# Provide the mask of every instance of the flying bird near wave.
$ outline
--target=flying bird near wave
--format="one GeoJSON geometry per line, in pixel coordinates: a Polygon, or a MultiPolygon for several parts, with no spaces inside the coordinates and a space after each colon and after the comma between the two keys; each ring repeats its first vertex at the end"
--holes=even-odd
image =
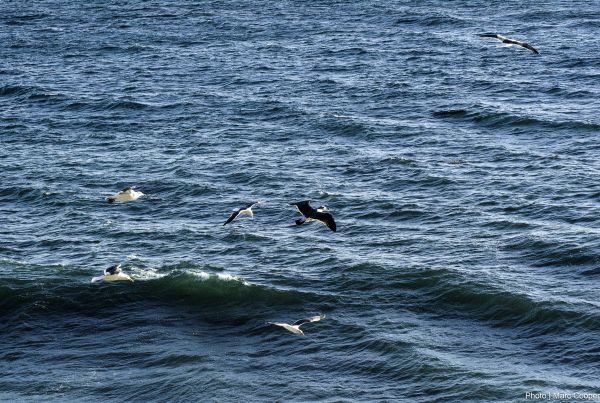
{"type": "Polygon", "coordinates": [[[308,323],[319,321],[325,318],[325,315],[314,316],[309,318],[301,319],[291,324],[275,322],[267,322],[273,325],[282,327],[287,330],[295,334],[304,335],[304,332],[300,328],[301,325],[308,323]]]}
{"type": "Polygon", "coordinates": [[[93,277],[91,281],[93,283],[101,281],[108,281],[106,282],[115,281],[129,281],[133,282],[134,281],[131,277],[126,274],[122,272],[120,263],[104,270],[103,276],[93,277]]]}
{"type": "Polygon", "coordinates": [[[493,33],[485,33],[481,34],[478,34],[478,36],[483,37],[488,37],[500,40],[503,43],[510,45],[517,45],[527,49],[531,51],[536,54],[539,54],[538,50],[529,44],[525,42],[515,40],[493,33]]]}
{"type": "MultiPolygon", "coordinates": [[[[301,225],[305,223],[310,221],[304,216],[300,218],[295,220],[296,225],[301,225]]],[[[322,205],[322,206],[316,208],[317,213],[322,213],[327,212],[329,211],[327,207],[322,205]]]]}
{"type": "Polygon", "coordinates": [[[112,203],[115,201],[136,201],[139,197],[144,196],[144,193],[135,190],[134,191],[135,187],[127,187],[116,194],[107,198],[108,203],[112,203]]]}
{"type": "Polygon", "coordinates": [[[250,216],[252,219],[253,217],[252,207],[260,203],[261,202],[253,202],[242,208],[233,211],[233,212],[223,225],[227,225],[235,219],[240,215],[245,215],[250,216]]]}
{"type": "Polygon", "coordinates": [[[336,224],[332,215],[332,214],[327,211],[327,208],[322,206],[316,209],[310,206],[310,201],[305,201],[292,203],[303,216],[302,218],[296,220],[295,223],[300,226],[306,222],[315,221],[315,220],[320,222],[336,233],[336,224]]]}

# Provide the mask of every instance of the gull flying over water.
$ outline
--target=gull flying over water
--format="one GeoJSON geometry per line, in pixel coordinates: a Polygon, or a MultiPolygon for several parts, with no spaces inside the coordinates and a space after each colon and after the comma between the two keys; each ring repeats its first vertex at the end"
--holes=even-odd
{"type": "Polygon", "coordinates": [[[325,315],[314,316],[309,318],[301,319],[291,324],[274,322],[267,322],[273,325],[282,327],[287,330],[295,334],[304,335],[304,332],[300,328],[301,325],[308,323],[319,321],[325,318],[325,315]]]}
{"type": "Polygon", "coordinates": [[[253,202],[242,208],[233,211],[233,212],[223,225],[227,225],[235,219],[240,215],[245,215],[250,216],[252,219],[253,217],[252,207],[261,202],[253,202]]]}
{"type": "Polygon", "coordinates": [[[135,190],[134,191],[135,187],[127,187],[116,194],[107,198],[108,203],[112,203],[115,201],[133,201],[144,195],[144,193],[135,190]]]}
{"type": "Polygon", "coordinates": [[[124,280],[133,282],[134,281],[131,277],[126,274],[122,272],[121,265],[117,264],[108,268],[104,270],[103,276],[94,277],[91,281],[93,283],[101,281],[124,281],[124,280]]]}
{"type": "Polygon", "coordinates": [[[330,229],[336,233],[336,224],[333,217],[331,213],[328,212],[326,207],[322,206],[316,209],[310,206],[310,201],[305,201],[292,203],[303,216],[303,217],[295,221],[297,225],[301,225],[306,222],[315,221],[313,220],[319,221],[325,225],[330,229]]]}
{"type": "Polygon", "coordinates": [[[483,37],[487,37],[494,38],[499,40],[503,43],[510,45],[517,45],[527,49],[531,51],[536,54],[539,54],[538,50],[537,50],[532,46],[525,42],[515,40],[493,33],[482,33],[484,34],[480,34],[477,36],[483,37]]]}

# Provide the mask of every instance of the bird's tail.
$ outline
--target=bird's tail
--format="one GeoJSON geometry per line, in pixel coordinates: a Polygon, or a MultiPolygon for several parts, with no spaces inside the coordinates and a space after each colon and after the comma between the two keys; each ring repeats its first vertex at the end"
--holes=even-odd
{"type": "Polygon", "coordinates": [[[115,198],[113,197],[109,197],[108,196],[107,201],[109,204],[114,202],[115,200],[115,198]]]}

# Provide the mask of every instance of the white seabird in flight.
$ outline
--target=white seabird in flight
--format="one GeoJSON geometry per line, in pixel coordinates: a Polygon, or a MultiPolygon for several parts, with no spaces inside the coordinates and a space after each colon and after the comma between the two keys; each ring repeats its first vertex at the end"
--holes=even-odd
{"type": "Polygon", "coordinates": [[[233,212],[223,225],[227,225],[235,219],[240,215],[245,215],[250,216],[252,219],[253,217],[252,207],[261,202],[253,202],[242,208],[237,209],[233,211],[233,212]]]}
{"type": "Polygon", "coordinates": [[[291,324],[274,322],[267,322],[273,325],[282,327],[287,330],[295,334],[304,335],[304,332],[300,328],[301,325],[308,323],[319,321],[325,318],[325,314],[321,315],[315,316],[309,318],[301,319],[291,324]]]}
{"type": "Polygon", "coordinates": [[[493,33],[483,33],[485,34],[480,34],[477,36],[483,37],[487,37],[494,38],[499,40],[503,43],[510,45],[517,45],[527,49],[531,51],[536,54],[539,54],[538,50],[536,49],[532,46],[525,42],[515,40],[493,33]]]}

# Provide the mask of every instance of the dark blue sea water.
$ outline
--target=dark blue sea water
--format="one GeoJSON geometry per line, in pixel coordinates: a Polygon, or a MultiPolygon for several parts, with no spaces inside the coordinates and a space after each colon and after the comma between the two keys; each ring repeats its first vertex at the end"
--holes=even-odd
{"type": "Polygon", "coordinates": [[[0,8],[0,401],[388,401],[525,400],[527,392],[575,394],[600,394],[600,39],[600,4],[595,1],[237,1],[1,1],[0,8]],[[337,222],[336,234],[317,223],[296,227],[293,221],[300,216],[289,203],[306,199],[329,207],[337,222]],[[91,278],[117,262],[135,283],[90,284],[91,278]],[[304,337],[266,323],[291,321],[320,313],[327,315],[324,321],[303,325],[304,337]],[[134,202],[107,204],[105,197],[134,184],[147,195],[134,202]],[[533,44],[540,54],[475,35],[492,31],[533,44]],[[241,218],[224,227],[231,210],[258,199],[266,202],[254,208],[255,218],[241,218]]]}

